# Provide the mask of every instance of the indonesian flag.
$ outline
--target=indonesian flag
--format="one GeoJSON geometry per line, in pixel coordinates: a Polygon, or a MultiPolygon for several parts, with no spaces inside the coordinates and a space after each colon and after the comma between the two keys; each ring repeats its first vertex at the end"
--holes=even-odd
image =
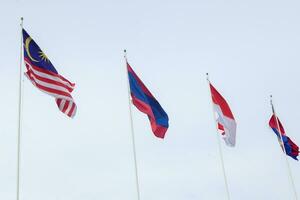
{"type": "Polygon", "coordinates": [[[217,116],[216,118],[217,126],[217,127],[223,138],[225,142],[228,146],[234,147],[236,142],[236,122],[228,104],[227,103],[220,93],[215,89],[213,85],[209,83],[210,85],[210,89],[212,97],[213,107],[214,111],[217,116]]]}

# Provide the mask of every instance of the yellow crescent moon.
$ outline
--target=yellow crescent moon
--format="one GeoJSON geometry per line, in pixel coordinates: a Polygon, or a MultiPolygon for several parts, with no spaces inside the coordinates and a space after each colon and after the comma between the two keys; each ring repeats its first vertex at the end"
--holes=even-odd
{"type": "Polygon", "coordinates": [[[25,42],[25,47],[27,54],[31,60],[35,62],[39,62],[39,61],[34,59],[31,55],[29,49],[29,45],[32,40],[32,38],[28,37],[25,42]]]}

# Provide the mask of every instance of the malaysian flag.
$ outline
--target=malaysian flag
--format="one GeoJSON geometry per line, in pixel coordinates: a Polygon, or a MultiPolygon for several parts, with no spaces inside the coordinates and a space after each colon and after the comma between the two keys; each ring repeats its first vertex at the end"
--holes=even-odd
{"type": "Polygon", "coordinates": [[[27,71],[25,74],[32,84],[42,91],[55,98],[56,103],[60,111],[64,113],[68,116],[73,118],[75,116],[77,107],[71,95],[75,85],[59,74],[52,64],[48,58],[35,42],[23,28],[23,38],[24,56],[24,60],[27,71]]]}

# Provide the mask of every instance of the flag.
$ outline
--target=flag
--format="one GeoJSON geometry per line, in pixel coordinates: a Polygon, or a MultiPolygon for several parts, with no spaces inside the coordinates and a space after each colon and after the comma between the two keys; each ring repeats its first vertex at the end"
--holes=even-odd
{"type": "Polygon", "coordinates": [[[226,101],[221,95],[214,87],[211,83],[210,84],[209,82],[212,99],[214,112],[217,113],[217,127],[219,131],[222,135],[224,140],[227,145],[232,147],[235,146],[236,140],[236,122],[232,113],[229,106],[226,101]]]}
{"type": "Polygon", "coordinates": [[[24,29],[22,30],[23,36],[24,60],[27,71],[25,73],[26,77],[30,80],[32,84],[42,91],[55,98],[56,103],[60,111],[64,113],[68,116],[73,118],[76,113],[77,107],[75,103],[71,94],[75,86],[75,84],[69,81],[61,75],[56,70],[48,58],[40,48],[24,29]]]}
{"type": "Polygon", "coordinates": [[[284,147],[286,154],[296,160],[298,160],[297,156],[299,155],[299,148],[285,133],[285,131],[278,117],[274,116],[276,115],[274,113],[270,119],[269,124],[269,125],[277,136],[277,138],[283,150],[283,146],[284,144],[284,147]],[[282,137],[282,142],[281,140],[282,137]],[[277,117],[277,121],[276,119],[277,117]],[[279,130],[280,128],[280,132],[279,130]],[[281,134],[281,138],[280,136],[281,134]],[[283,144],[282,143],[283,140],[283,144]]]}
{"type": "Polygon", "coordinates": [[[168,128],[169,127],[168,122],[169,121],[168,116],[159,103],[146,87],[136,74],[128,63],[127,62],[127,67],[130,89],[131,96],[132,98],[132,102],[136,107],[138,109],[142,112],[148,115],[150,122],[152,130],[155,136],[163,139],[168,128]]]}

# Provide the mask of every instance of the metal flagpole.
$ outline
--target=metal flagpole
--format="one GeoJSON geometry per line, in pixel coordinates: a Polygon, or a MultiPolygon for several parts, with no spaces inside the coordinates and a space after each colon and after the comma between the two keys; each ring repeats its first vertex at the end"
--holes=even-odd
{"type": "Polygon", "coordinates": [[[290,181],[291,181],[292,186],[294,194],[296,200],[298,200],[298,198],[295,185],[294,182],[292,174],[288,160],[286,154],[286,152],[284,144],[281,133],[281,129],[280,128],[278,119],[276,114],[275,109],[273,104],[272,95],[270,95],[270,102],[272,109],[272,111],[275,117],[277,129],[278,129],[280,137],[280,141],[282,146],[283,152],[284,150],[284,155],[288,171],[290,181]]]}
{"type": "Polygon", "coordinates": [[[21,145],[21,139],[22,121],[22,98],[23,90],[22,92],[23,72],[22,68],[23,48],[23,37],[22,33],[23,27],[23,17],[21,17],[21,24],[20,22],[21,30],[21,39],[20,58],[20,66],[19,73],[20,71],[19,78],[19,104],[18,111],[19,109],[18,124],[18,131],[17,154],[17,190],[16,199],[19,200],[20,186],[20,169],[21,145]]]}
{"type": "Polygon", "coordinates": [[[131,98],[130,91],[129,78],[127,68],[127,57],[126,50],[124,50],[124,56],[126,64],[126,68],[125,66],[127,79],[128,97],[129,112],[130,118],[131,129],[132,143],[133,153],[134,157],[135,171],[136,184],[137,194],[138,200],[140,200],[140,194],[139,181],[138,174],[137,161],[136,150],[135,141],[135,137],[133,123],[132,115],[131,98]]]}
{"type": "MultiPolygon", "coordinates": [[[[225,168],[224,162],[222,149],[221,146],[220,138],[218,130],[218,126],[216,124],[216,133],[219,152],[221,163],[223,175],[225,185],[226,189],[227,199],[230,200],[229,186],[228,185],[226,173],[225,168]]],[[[211,101],[212,108],[213,114],[214,123],[218,122],[217,121],[213,106],[213,102],[211,101]]],[[[209,75],[210,74],[206,73],[207,77],[208,84],[210,84],[209,75]]],[[[210,90],[209,93],[211,94],[210,90]]]]}

